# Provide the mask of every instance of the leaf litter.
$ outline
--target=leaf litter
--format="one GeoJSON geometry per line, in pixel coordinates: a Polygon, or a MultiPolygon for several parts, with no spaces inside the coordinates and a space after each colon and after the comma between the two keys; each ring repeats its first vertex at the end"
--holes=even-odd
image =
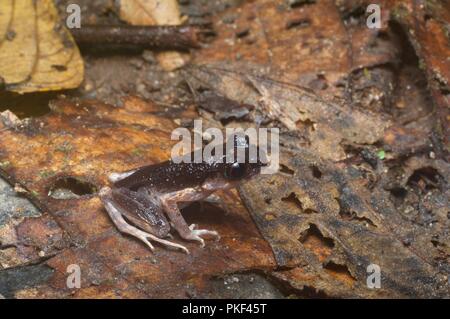
{"type": "MultiPolygon", "coordinates": [[[[107,172],[118,171],[167,158],[170,147],[169,131],[177,125],[154,103],[129,97],[119,109],[95,101],[78,103],[62,100],[52,105],[52,113],[30,122],[27,126],[0,131],[1,139],[0,163],[11,163],[1,167],[2,175],[21,185],[44,213],[42,217],[25,218],[12,252],[21,258],[18,265],[40,262],[57,271],[35,286],[15,291],[17,297],[67,296],[84,297],[201,296],[207,293],[211,278],[227,273],[261,270],[281,286],[301,297],[448,297],[449,249],[449,174],[444,107],[448,101],[448,64],[438,57],[448,56],[448,48],[439,44],[449,36],[442,33],[435,45],[426,41],[422,28],[439,29],[447,12],[429,4],[418,9],[409,0],[387,5],[390,15],[383,16],[382,31],[376,32],[365,28],[365,16],[357,13],[362,4],[351,2],[336,5],[333,1],[307,2],[300,5],[266,0],[232,6],[212,18],[217,37],[208,47],[193,53],[193,64],[174,75],[187,81],[196,95],[211,91],[216,100],[230,100],[235,107],[228,113],[210,104],[199,111],[208,125],[220,127],[239,126],[280,126],[280,169],[277,174],[264,176],[241,186],[239,192],[245,206],[241,204],[236,193],[219,195],[232,209],[232,215],[224,217],[222,211],[205,216],[192,207],[192,218],[199,218],[209,227],[218,229],[225,238],[220,243],[212,243],[204,250],[193,248],[193,255],[189,257],[161,249],[153,256],[136,242],[119,234],[108,219],[95,195],[95,189],[104,185],[107,172]],[[66,178],[73,178],[88,191],[76,198],[61,200],[49,198],[47,190],[66,178]],[[74,294],[65,287],[66,266],[75,262],[88,270],[81,289],[74,294]],[[381,289],[368,289],[366,280],[370,263],[381,266],[381,289]],[[246,105],[244,117],[232,112],[246,105]],[[423,11],[436,18],[425,22],[423,11]]],[[[198,115],[189,107],[177,111],[176,118],[192,119],[198,115]]]]}

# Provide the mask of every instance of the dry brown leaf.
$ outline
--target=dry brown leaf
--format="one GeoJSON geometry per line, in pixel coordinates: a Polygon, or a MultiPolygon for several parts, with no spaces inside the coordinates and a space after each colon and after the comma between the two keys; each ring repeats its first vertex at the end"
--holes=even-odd
{"type": "MultiPolygon", "coordinates": [[[[443,161],[420,159],[409,161],[405,184],[412,184],[422,176],[431,176],[439,181],[436,189],[428,192],[422,203],[430,211],[412,216],[413,212],[406,212],[393,202],[391,194],[383,184],[371,189],[363,170],[359,171],[352,166],[347,167],[318,159],[316,155],[302,148],[281,152],[281,162],[285,169],[278,174],[261,176],[255,182],[242,185],[240,192],[263,236],[272,246],[278,265],[291,269],[274,272],[275,277],[288,283],[300,291],[308,287],[313,287],[319,292],[332,297],[394,298],[416,297],[423,298],[448,296],[450,290],[447,281],[448,265],[447,258],[448,229],[446,211],[448,207],[448,194],[441,194],[438,188],[448,189],[449,165],[443,161]],[[379,265],[382,270],[382,284],[380,289],[367,289],[366,281],[368,274],[367,267],[371,264],[379,265]]],[[[285,144],[290,137],[281,135],[281,142],[285,144]]],[[[413,196],[411,188],[407,196],[413,196]]]]}
{"type": "Polygon", "coordinates": [[[255,106],[256,110],[261,113],[261,117],[280,122],[282,126],[290,131],[296,131],[299,123],[314,123],[309,135],[311,147],[321,158],[333,160],[342,160],[346,157],[342,143],[346,141],[358,144],[372,144],[383,138],[384,130],[390,126],[390,122],[379,115],[352,109],[347,105],[327,101],[312,93],[300,87],[275,80],[258,74],[248,66],[244,73],[244,64],[222,63],[189,67],[186,71],[186,77],[194,88],[202,87],[207,88],[231,100],[241,103],[255,106]]]}
{"type": "MultiPolygon", "coordinates": [[[[122,1],[120,9],[120,17],[127,22],[133,25],[180,25],[182,22],[178,5],[177,0],[166,0],[162,1],[158,0],[133,0],[131,1],[122,1]]],[[[172,71],[185,65],[188,61],[189,55],[174,51],[166,51],[158,54],[157,58],[162,68],[167,71],[172,71]]]]}
{"type": "Polygon", "coordinates": [[[77,48],[69,32],[60,24],[56,9],[52,1],[48,0],[43,1],[21,0],[5,0],[0,3],[0,62],[0,75],[4,80],[7,90],[22,93],[38,91],[45,91],[75,88],[79,86],[83,79],[84,75],[83,61],[77,48]]]}
{"type": "Polygon", "coordinates": [[[0,243],[15,243],[9,248],[0,246],[0,267],[7,268],[0,271],[0,292],[9,297],[38,298],[42,297],[109,298],[114,296],[123,298],[200,296],[209,290],[209,278],[216,278],[224,273],[243,272],[255,269],[271,269],[276,264],[270,247],[261,237],[236,192],[222,193],[224,202],[230,213],[226,214],[212,206],[206,211],[200,211],[194,206],[185,214],[202,227],[216,229],[221,235],[221,241],[209,241],[204,249],[194,243],[186,243],[192,255],[158,247],[154,254],[141,243],[118,232],[110,220],[95,191],[108,183],[106,179],[108,172],[121,171],[150,163],[160,162],[168,158],[174,141],[170,141],[171,131],[177,126],[172,120],[156,114],[163,110],[152,103],[147,103],[136,98],[127,98],[122,108],[91,101],[75,103],[63,99],[51,103],[51,114],[38,118],[32,118],[27,124],[15,130],[0,131],[0,163],[10,163],[1,167],[0,174],[13,183],[20,183],[43,213],[37,216],[21,212],[14,213],[13,218],[0,219],[0,243]],[[77,264],[85,271],[80,288],[73,295],[66,285],[66,270],[69,264],[77,264]],[[55,197],[61,187],[68,188],[73,196],[55,197]],[[15,278],[28,283],[25,290],[19,285],[8,286],[15,278]],[[37,265],[30,267],[17,267],[28,263],[37,265]]]}

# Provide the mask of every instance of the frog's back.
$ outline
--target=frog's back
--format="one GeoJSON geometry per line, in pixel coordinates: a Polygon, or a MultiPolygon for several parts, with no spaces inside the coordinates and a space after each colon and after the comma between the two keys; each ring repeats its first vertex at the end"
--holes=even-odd
{"type": "Polygon", "coordinates": [[[200,186],[209,177],[217,172],[219,168],[215,163],[211,164],[206,162],[196,163],[174,163],[171,161],[167,161],[158,164],[146,166],[140,168],[130,175],[114,183],[116,187],[125,187],[132,190],[137,190],[142,187],[157,189],[160,192],[174,191],[186,188],[200,186]]]}

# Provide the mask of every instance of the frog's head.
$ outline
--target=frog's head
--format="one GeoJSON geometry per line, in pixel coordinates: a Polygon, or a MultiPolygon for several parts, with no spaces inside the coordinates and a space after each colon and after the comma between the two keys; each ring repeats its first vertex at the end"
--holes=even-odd
{"type": "MultiPolygon", "coordinates": [[[[230,181],[236,181],[248,179],[259,174],[262,167],[268,164],[267,156],[265,152],[256,145],[250,144],[248,135],[232,135],[231,139],[233,144],[232,153],[230,157],[234,161],[226,161],[222,167],[222,173],[224,178],[230,181]]],[[[231,146],[227,151],[231,152],[231,146]]]]}

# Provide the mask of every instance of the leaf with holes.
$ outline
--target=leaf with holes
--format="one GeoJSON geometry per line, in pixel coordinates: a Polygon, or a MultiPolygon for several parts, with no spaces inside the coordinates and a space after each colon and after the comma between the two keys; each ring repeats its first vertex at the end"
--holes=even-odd
{"type": "MultiPolygon", "coordinates": [[[[292,150],[283,149],[281,153],[281,162],[284,168],[278,174],[262,176],[254,183],[247,183],[240,188],[240,192],[264,236],[273,248],[278,265],[288,269],[275,272],[275,277],[289,284],[303,293],[310,292],[312,296],[357,297],[439,297],[448,296],[447,275],[449,269],[445,259],[449,252],[448,215],[450,166],[443,161],[411,160],[407,162],[408,171],[399,187],[406,187],[408,199],[396,204],[385,183],[381,183],[372,188],[362,169],[321,160],[315,154],[303,149],[292,150]],[[373,263],[381,267],[381,289],[369,289],[365,283],[370,273],[367,267],[373,263]],[[412,203],[418,204],[416,194],[423,196],[425,209],[402,214],[402,210],[412,203]]],[[[383,175],[382,180],[387,182],[389,178],[383,175]]],[[[280,142],[286,144],[286,136],[280,142]]]]}
{"type": "MultiPolygon", "coordinates": [[[[0,271],[0,283],[8,276],[18,277],[30,270],[26,263],[39,263],[53,271],[28,290],[17,284],[12,291],[0,286],[0,293],[10,296],[31,297],[142,297],[184,297],[204,294],[210,287],[210,279],[228,273],[248,271],[254,269],[272,269],[275,265],[271,249],[260,235],[236,192],[220,194],[229,214],[213,206],[205,206],[204,210],[194,205],[183,211],[189,223],[196,223],[203,228],[217,229],[221,236],[221,241],[208,241],[205,248],[201,248],[197,243],[183,242],[190,250],[190,255],[157,246],[154,254],[142,243],[119,232],[109,218],[96,192],[108,183],[107,176],[112,172],[121,172],[137,167],[168,160],[173,142],[170,138],[172,131],[177,126],[171,119],[160,116],[163,110],[155,105],[135,98],[127,98],[123,107],[116,107],[98,102],[85,102],[78,104],[62,99],[51,104],[52,112],[39,118],[33,118],[14,130],[0,130],[0,163],[10,163],[0,167],[0,174],[8,179],[11,183],[20,185],[24,195],[31,199],[43,212],[32,216],[20,214],[20,218],[8,219],[5,226],[0,223],[0,241],[8,245],[0,248],[0,265],[6,267],[23,266],[16,276],[9,270],[0,271]],[[76,290],[75,295],[66,286],[67,267],[72,264],[78,264],[83,270],[82,288],[76,290]]],[[[190,112],[179,115],[189,119],[190,112]]]]}

